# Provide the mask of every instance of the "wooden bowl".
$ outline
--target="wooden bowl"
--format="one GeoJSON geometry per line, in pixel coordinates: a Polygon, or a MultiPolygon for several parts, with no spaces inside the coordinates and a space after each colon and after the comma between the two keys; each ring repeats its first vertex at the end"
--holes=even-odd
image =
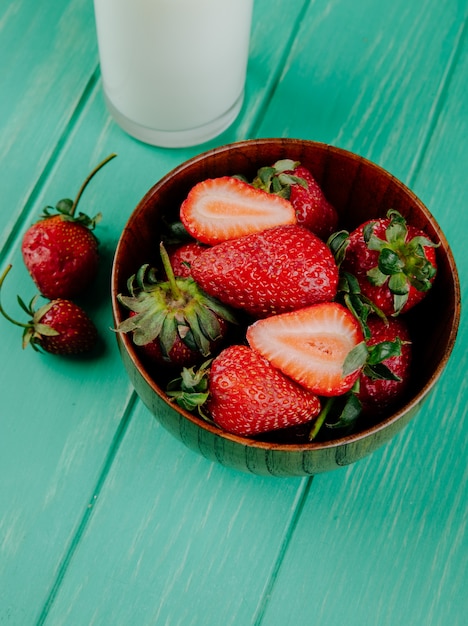
{"type": "Polygon", "coordinates": [[[192,186],[203,179],[224,175],[243,174],[251,179],[259,167],[287,157],[296,160],[310,169],[322,187],[327,197],[340,213],[342,227],[351,230],[365,220],[385,215],[389,208],[397,209],[411,223],[423,229],[429,237],[441,243],[437,249],[438,275],[435,284],[424,301],[408,314],[414,345],[414,373],[409,394],[391,414],[381,416],[376,423],[352,434],[334,440],[309,443],[276,443],[231,435],[174,405],[164,393],[164,372],[148,372],[134,347],[130,336],[117,334],[121,355],[129,376],[140,398],[165,428],[186,445],[209,459],[239,470],[263,475],[292,476],[313,475],[353,463],[379,448],[405,426],[416,413],[431,391],[446,365],[455,342],[460,316],[460,288],[456,266],[446,238],[431,213],[411,191],[382,168],[359,156],[335,147],[310,141],[287,139],[259,139],[236,143],[211,150],[193,158],[174,169],[151,188],[133,212],[120,238],[114,259],[112,275],[112,302],[116,325],[126,316],[115,296],[126,291],[126,281],[143,263],[155,263],[159,253],[158,248],[162,216],[176,221],[180,205],[192,186]]]}

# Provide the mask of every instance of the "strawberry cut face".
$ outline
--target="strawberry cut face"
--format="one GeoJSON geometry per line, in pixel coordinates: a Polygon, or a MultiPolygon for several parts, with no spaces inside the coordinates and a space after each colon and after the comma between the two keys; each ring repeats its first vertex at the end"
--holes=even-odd
{"type": "Polygon", "coordinates": [[[364,338],[359,324],[352,314],[340,304],[333,302],[327,302],[257,321],[247,329],[247,339],[251,347],[262,355],[285,374],[304,387],[321,396],[333,396],[343,394],[350,390],[356,381],[364,363],[358,363],[350,372],[346,371],[348,358],[354,349],[363,344],[364,338]]]}
{"type": "Polygon", "coordinates": [[[222,177],[214,179],[208,179],[197,184],[191,189],[186,199],[181,205],[180,216],[182,222],[190,235],[200,242],[211,245],[284,224],[296,224],[296,213],[291,203],[285,199],[255,188],[247,183],[232,177],[222,177]]]}

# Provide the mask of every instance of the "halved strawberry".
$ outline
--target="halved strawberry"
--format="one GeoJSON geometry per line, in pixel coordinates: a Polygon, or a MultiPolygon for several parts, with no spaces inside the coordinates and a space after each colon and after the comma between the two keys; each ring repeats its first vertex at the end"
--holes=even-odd
{"type": "Polygon", "coordinates": [[[247,330],[247,340],[251,347],[262,355],[285,374],[301,385],[320,396],[334,396],[343,394],[351,389],[358,377],[367,358],[367,350],[359,322],[345,307],[335,302],[326,302],[256,321],[247,330]]]}
{"type": "Polygon", "coordinates": [[[224,241],[238,238],[245,235],[261,231],[279,225],[296,223],[296,213],[291,203],[285,199],[254,188],[249,184],[236,178],[227,176],[202,181],[193,187],[181,206],[180,217],[184,226],[191,236],[200,242],[212,245],[224,241]]]}

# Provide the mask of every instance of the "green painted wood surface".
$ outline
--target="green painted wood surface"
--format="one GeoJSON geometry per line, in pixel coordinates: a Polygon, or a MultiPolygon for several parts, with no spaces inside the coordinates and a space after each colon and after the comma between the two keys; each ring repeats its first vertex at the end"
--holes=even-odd
{"type": "Polygon", "coordinates": [[[459,268],[463,295],[467,294],[468,257],[463,237],[468,228],[466,171],[468,134],[466,0],[383,1],[379,2],[256,0],[245,107],[233,128],[203,147],[171,151],[146,146],[126,136],[108,117],[101,94],[91,1],[69,0],[60,3],[4,0],[0,8],[0,140],[0,264],[14,263],[2,300],[14,308],[16,292],[29,298],[35,290],[22,265],[19,250],[21,235],[45,205],[76,192],[87,171],[113,150],[120,155],[94,179],[82,201],[105,215],[99,230],[105,260],[96,284],[83,303],[94,317],[104,339],[99,358],[68,361],[21,351],[18,330],[0,320],[2,359],[0,437],[0,625],[196,625],[371,625],[457,626],[465,623],[468,608],[464,582],[467,562],[466,365],[468,342],[464,312],[458,343],[436,392],[411,425],[382,450],[351,467],[311,479],[278,479],[247,476],[208,462],[182,446],[158,425],[132,391],[121,364],[112,332],[108,285],[112,253],[123,225],[138,200],[157,179],[187,158],[208,147],[254,136],[294,136],[333,143],[377,161],[412,187],[439,220],[453,248],[459,268]]]}

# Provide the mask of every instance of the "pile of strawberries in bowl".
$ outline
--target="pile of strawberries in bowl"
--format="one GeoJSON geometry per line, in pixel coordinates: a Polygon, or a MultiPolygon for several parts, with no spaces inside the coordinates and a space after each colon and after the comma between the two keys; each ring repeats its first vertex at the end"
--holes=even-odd
{"type": "Polygon", "coordinates": [[[459,323],[460,293],[456,267],[447,241],[431,214],[412,192],[383,169],[352,153],[319,143],[290,139],[261,139],[236,143],[203,153],[173,170],[149,191],[132,214],[119,241],[113,265],[112,292],[115,327],[124,364],[140,397],[165,427],[189,447],[222,464],[252,473],[290,476],[315,474],[352,463],[381,446],[411,419],[443,371],[454,344],[459,323]]]}

